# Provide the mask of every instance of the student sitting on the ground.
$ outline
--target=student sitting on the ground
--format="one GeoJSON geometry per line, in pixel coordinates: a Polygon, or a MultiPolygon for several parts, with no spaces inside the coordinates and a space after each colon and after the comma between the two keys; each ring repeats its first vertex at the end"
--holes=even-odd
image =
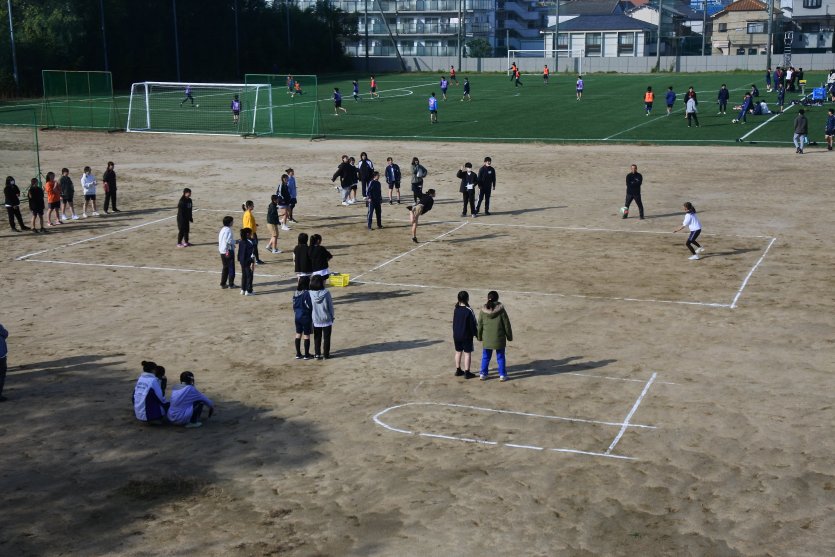
{"type": "Polygon", "coordinates": [[[165,375],[165,368],[149,361],[142,361],[143,371],[137,380],[133,396],[133,403],[135,415],[138,420],[149,423],[158,424],[164,423],[169,404],[165,400],[164,394],[167,382],[165,375]]]}
{"type": "Polygon", "coordinates": [[[196,428],[202,426],[201,417],[204,405],[209,407],[207,419],[212,416],[214,409],[214,403],[204,395],[194,386],[195,382],[194,374],[190,371],[186,371],[180,374],[181,384],[172,388],[171,401],[168,416],[170,422],[177,425],[183,425],[187,428],[196,428]]]}

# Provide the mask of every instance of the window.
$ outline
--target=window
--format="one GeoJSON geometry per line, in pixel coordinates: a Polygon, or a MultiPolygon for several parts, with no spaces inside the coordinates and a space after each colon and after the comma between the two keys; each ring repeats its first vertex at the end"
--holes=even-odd
{"type": "Polygon", "coordinates": [[[820,32],[820,25],[819,21],[814,23],[806,23],[802,24],[801,28],[803,33],[812,33],[816,34],[820,32]]]}
{"type": "Polygon", "coordinates": [[[750,34],[765,33],[765,22],[759,21],[761,22],[751,22],[747,23],[747,33],[750,34]]]}
{"type": "Polygon", "coordinates": [[[559,33],[557,41],[557,49],[562,50],[568,50],[569,46],[568,33],[559,33]]]}
{"type": "Polygon", "coordinates": [[[727,32],[727,23],[719,23],[718,26],[718,31],[721,32],[727,32]]]}
{"type": "Polygon", "coordinates": [[[622,32],[618,34],[618,54],[634,54],[634,42],[635,34],[631,32],[622,32]]]}
{"type": "Polygon", "coordinates": [[[822,1],[820,0],[803,0],[803,7],[809,9],[816,9],[821,7],[822,5],[822,1]]]}
{"type": "Polygon", "coordinates": [[[587,33],[585,36],[585,53],[587,56],[600,55],[602,52],[602,35],[599,33],[587,33]]]}

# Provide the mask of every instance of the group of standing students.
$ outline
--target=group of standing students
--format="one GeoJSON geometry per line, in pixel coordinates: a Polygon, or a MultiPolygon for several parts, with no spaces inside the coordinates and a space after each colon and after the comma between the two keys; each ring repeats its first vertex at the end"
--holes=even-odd
{"type": "Polygon", "coordinates": [[[480,307],[478,319],[469,304],[469,295],[467,291],[460,291],[454,310],[452,327],[455,352],[456,376],[468,379],[476,377],[470,370],[474,346],[473,337],[482,342],[483,348],[479,376],[481,380],[487,380],[489,367],[494,350],[497,358],[499,379],[503,382],[508,380],[505,353],[507,342],[514,340],[510,320],[504,306],[499,301],[499,294],[495,291],[489,291],[485,305],[480,307]]]}

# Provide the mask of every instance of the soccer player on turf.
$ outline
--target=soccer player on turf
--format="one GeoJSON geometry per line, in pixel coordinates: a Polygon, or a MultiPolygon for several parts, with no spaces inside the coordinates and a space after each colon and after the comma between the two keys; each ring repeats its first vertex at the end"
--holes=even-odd
{"type": "Polygon", "coordinates": [[[726,114],[727,104],[729,97],[729,92],[725,84],[722,85],[717,95],[717,102],[719,106],[719,110],[717,114],[722,115],[726,114]]]}
{"type": "Polygon", "coordinates": [[[578,75],[578,77],[576,83],[576,101],[580,101],[582,97],[584,88],[584,82],[581,75],[578,75]]]}
{"type": "Polygon", "coordinates": [[[466,99],[469,103],[471,101],[470,90],[470,83],[468,79],[469,78],[465,78],[464,83],[464,90],[463,95],[461,100],[462,102],[466,99]]]}
{"type": "Polygon", "coordinates": [[[835,136],[835,110],[829,108],[827,118],[825,126],[825,134],[827,145],[827,150],[832,151],[833,149],[833,139],[835,136]]]}
{"type": "Polygon", "coordinates": [[[649,116],[652,110],[654,99],[654,94],[651,86],[647,87],[647,91],[646,91],[644,99],[645,105],[645,116],[649,116]]]}
{"type": "Polygon", "coordinates": [[[430,116],[430,123],[437,123],[438,102],[433,91],[430,96],[428,101],[428,105],[430,116]]]}
{"type": "Polygon", "coordinates": [[[358,83],[355,79],[352,83],[353,90],[352,93],[355,102],[359,102],[360,100],[359,91],[359,87],[358,83]]]}
{"type": "Polygon", "coordinates": [[[515,82],[515,87],[523,86],[523,84],[521,81],[521,76],[520,72],[518,68],[516,68],[514,76],[515,82]]]}
{"type": "Polygon", "coordinates": [[[339,117],[339,111],[347,113],[346,109],[342,107],[342,97],[338,87],[334,87],[333,98],[335,115],[339,117]]]}
{"type": "Polygon", "coordinates": [[[194,99],[192,95],[192,87],[189,83],[186,88],[184,93],[184,97],[180,103],[180,106],[182,106],[186,100],[190,100],[193,108],[194,104],[194,99]]]}
{"type": "Polygon", "coordinates": [[[548,84],[549,77],[550,71],[547,64],[545,64],[543,70],[543,77],[544,85],[547,86],[548,84]]]}
{"type": "Polygon", "coordinates": [[[377,84],[376,79],[374,75],[372,75],[370,81],[370,86],[371,98],[378,98],[379,100],[380,96],[378,92],[377,94],[377,84]]]}
{"type": "Polygon", "coordinates": [[[447,99],[447,96],[448,82],[445,76],[442,76],[439,85],[442,92],[442,96],[444,101],[448,100],[447,99]]]}
{"type": "Polygon", "coordinates": [[[449,80],[454,83],[455,86],[458,86],[458,83],[456,75],[456,71],[454,65],[451,65],[450,68],[449,77],[450,75],[449,80]]]}
{"type": "Polygon", "coordinates": [[[232,112],[233,118],[233,122],[236,126],[239,122],[239,119],[241,107],[241,103],[238,95],[235,95],[231,103],[230,107],[232,112]]]}
{"type": "Polygon", "coordinates": [[[667,116],[671,115],[672,108],[676,99],[676,95],[674,91],[672,86],[669,86],[666,94],[666,98],[667,116]]]}

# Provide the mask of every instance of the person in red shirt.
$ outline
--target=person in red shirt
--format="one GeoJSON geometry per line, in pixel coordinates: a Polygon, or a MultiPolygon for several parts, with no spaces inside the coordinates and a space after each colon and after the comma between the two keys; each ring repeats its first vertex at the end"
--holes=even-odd
{"type": "Polygon", "coordinates": [[[543,77],[544,85],[547,86],[548,84],[549,77],[550,71],[547,64],[545,65],[544,66],[543,73],[543,77]]]}
{"type": "Polygon", "coordinates": [[[645,104],[645,116],[649,116],[652,110],[653,106],[654,98],[654,94],[651,87],[647,87],[647,91],[646,91],[644,100],[645,104]]]}
{"type": "Polygon", "coordinates": [[[46,176],[45,191],[46,190],[48,211],[47,216],[47,221],[49,226],[55,226],[63,224],[60,220],[60,204],[61,192],[60,187],[56,181],[54,172],[48,172],[46,176]],[[55,221],[53,224],[53,211],[55,216],[55,221]]]}
{"type": "Polygon", "coordinates": [[[456,71],[454,65],[450,66],[449,78],[450,82],[452,82],[455,86],[459,86],[456,75],[456,71]]]}
{"type": "Polygon", "coordinates": [[[371,78],[370,82],[370,86],[371,98],[375,98],[375,97],[379,99],[380,97],[379,93],[377,93],[377,83],[374,75],[372,75],[371,78]]]}

